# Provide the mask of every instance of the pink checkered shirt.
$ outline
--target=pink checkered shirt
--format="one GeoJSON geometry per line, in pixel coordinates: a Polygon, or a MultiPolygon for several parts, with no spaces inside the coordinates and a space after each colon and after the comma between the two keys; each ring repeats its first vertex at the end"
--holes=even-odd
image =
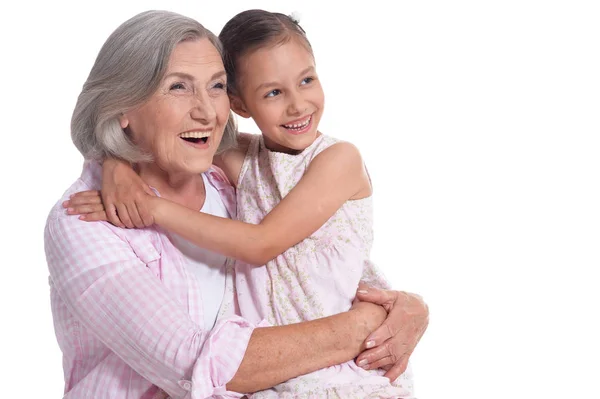
{"type": "MultiPolygon", "coordinates": [[[[104,222],[82,222],[75,216],[67,216],[61,204],[70,194],[80,191],[101,188],[101,165],[87,161],[84,166],[82,174],[50,212],[45,229],[45,250],[50,274],[51,300],[56,336],[62,352],[65,383],[65,398],[152,398],[162,388],[171,398],[238,398],[243,395],[227,391],[225,387],[238,369],[255,325],[237,316],[220,320],[211,331],[204,328],[202,293],[199,285],[187,270],[182,257],[163,232],[156,228],[138,229],[121,229],[104,222]]],[[[208,179],[219,191],[231,214],[235,214],[235,193],[220,171],[214,168],[207,172],[208,179]]]]}

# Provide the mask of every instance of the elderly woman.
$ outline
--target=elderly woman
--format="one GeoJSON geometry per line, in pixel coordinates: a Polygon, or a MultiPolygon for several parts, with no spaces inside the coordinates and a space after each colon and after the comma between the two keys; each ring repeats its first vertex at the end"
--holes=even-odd
{"type": "Polygon", "coordinates": [[[73,141],[86,159],[81,177],[71,186],[49,214],[45,234],[46,253],[50,274],[52,308],[56,333],[63,356],[66,398],[152,398],[162,390],[174,398],[242,397],[241,392],[252,392],[271,387],[293,377],[352,359],[367,347],[377,346],[360,355],[374,366],[402,367],[426,326],[427,307],[416,297],[369,288],[350,311],[314,321],[279,327],[256,326],[235,315],[215,322],[225,291],[224,257],[205,251],[157,228],[123,229],[107,223],[87,223],[65,213],[61,203],[75,192],[97,189],[101,187],[101,160],[110,155],[134,163],[140,176],[161,196],[193,209],[228,217],[233,213],[233,190],[211,164],[216,151],[234,144],[235,130],[230,112],[220,45],[216,37],[196,21],[174,13],[153,11],[140,14],[122,24],[106,41],[81,92],[72,119],[73,141]],[[372,334],[384,322],[386,326],[372,334]]]}

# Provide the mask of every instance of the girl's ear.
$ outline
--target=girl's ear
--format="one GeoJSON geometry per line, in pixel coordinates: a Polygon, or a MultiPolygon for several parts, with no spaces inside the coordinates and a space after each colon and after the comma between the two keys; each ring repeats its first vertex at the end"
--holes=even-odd
{"type": "Polygon", "coordinates": [[[230,100],[231,108],[235,113],[244,118],[250,118],[250,113],[248,112],[244,103],[240,97],[236,95],[230,94],[229,96],[230,100]]]}

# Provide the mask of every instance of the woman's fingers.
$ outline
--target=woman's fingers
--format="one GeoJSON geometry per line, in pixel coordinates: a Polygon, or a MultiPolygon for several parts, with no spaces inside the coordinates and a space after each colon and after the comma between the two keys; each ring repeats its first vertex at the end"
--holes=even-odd
{"type": "Polygon", "coordinates": [[[408,355],[402,358],[401,358],[399,362],[398,362],[388,370],[384,376],[390,379],[390,381],[395,381],[399,376],[405,372],[408,366],[408,363],[410,355],[408,355]]]}
{"type": "Polygon", "coordinates": [[[396,363],[396,358],[395,354],[391,353],[389,345],[384,344],[375,347],[371,349],[367,349],[358,356],[356,360],[357,365],[361,367],[375,363],[381,359],[388,358],[392,361],[391,364],[396,363]]]}
{"type": "Polygon", "coordinates": [[[366,370],[371,370],[385,367],[386,366],[393,366],[394,364],[393,359],[389,356],[377,360],[372,363],[364,363],[356,364],[360,367],[366,370]]]}

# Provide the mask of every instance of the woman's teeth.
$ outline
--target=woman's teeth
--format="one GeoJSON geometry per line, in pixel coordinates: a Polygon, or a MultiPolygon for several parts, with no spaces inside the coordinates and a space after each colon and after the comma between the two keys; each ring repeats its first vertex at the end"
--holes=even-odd
{"type": "Polygon", "coordinates": [[[210,132],[191,131],[193,132],[185,132],[180,134],[179,136],[183,139],[189,142],[197,143],[201,141],[202,143],[206,143],[211,134],[211,132],[210,132]]]}
{"type": "Polygon", "coordinates": [[[201,132],[198,131],[194,132],[185,132],[180,134],[180,137],[185,138],[202,138],[209,137],[211,133],[212,132],[201,132]]]}

